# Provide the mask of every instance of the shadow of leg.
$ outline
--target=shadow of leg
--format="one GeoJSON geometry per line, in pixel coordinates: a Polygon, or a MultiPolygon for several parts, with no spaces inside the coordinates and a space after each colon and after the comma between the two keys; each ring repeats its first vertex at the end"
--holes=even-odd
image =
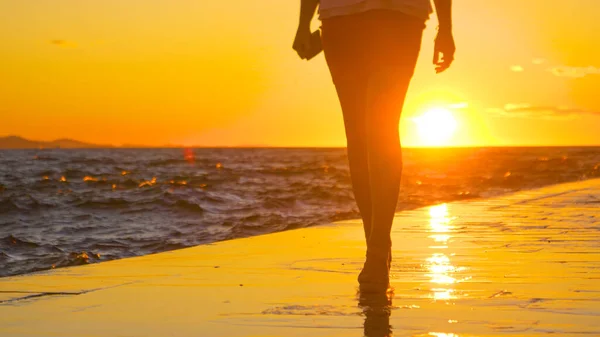
{"type": "Polygon", "coordinates": [[[365,316],[364,327],[364,336],[369,337],[390,337],[393,335],[390,321],[393,293],[391,291],[383,293],[359,293],[359,307],[361,307],[365,316]]]}

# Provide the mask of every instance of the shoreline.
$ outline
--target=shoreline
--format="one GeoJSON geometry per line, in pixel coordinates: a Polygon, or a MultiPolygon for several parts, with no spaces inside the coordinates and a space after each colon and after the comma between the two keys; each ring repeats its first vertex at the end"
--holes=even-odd
{"type": "MultiPolygon", "coordinates": [[[[328,225],[332,223],[343,222],[361,222],[361,219],[352,217],[354,218],[341,218],[319,224],[309,225],[305,227],[293,228],[251,235],[237,237],[214,241],[210,241],[196,245],[187,246],[173,249],[153,252],[146,254],[122,257],[106,260],[93,260],[89,261],[91,253],[83,251],[82,254],[88,257],[83,261],[79,261],[73,264],[54,267],[45,268],[19,274],[12,274],[0,276],[0,281],[4,278],[11,277],[33,275],[50,271],[80,266],[94,265],[108,262],[137,257],[148,256],[185,249],[235,240],[256,237],[289,231],[311,228],[328,225]]],[[[445,200],[438,200],[428,203],[417,205],[396,211],[396,216],[402,213],[446,203],[469,202],[476,202],[488,199],[499,198],[511,194],[522,192],[533,191],[559,185],[578,182],[576,181],[569,181],[561,183],[552,184],[515,191],[505,191],[490,195],[458,198],[445,200]]],[[[583,180],[577,180],[579,181],[600,180],[600,178],[590,178],[583,180]]]]}
{"type": "Polygon", "coordinates": [[[600,285],[600,248],[598,242],[600,178],[524,191],[490,199],[445,204],[397,213],[392,234],[394,243],[391,282],[395,290],[388,302],[364,304],[356,296],[356,277],[364,259],[364,235],[359,221],[348,221],[210,244],[161,253],[0,279],[0,333],[13,336],[81,335],[93,331],[96,336],[125,335],[162,336],[172,334],[180,336],[221,336],[246,337],[263,335],[320,337],[357,335],[382,336],[381,331],[393,331],[394,336],[418,337],[427,336],[535,336],[552,332],[563,336],[600,335],[600,285]]]}

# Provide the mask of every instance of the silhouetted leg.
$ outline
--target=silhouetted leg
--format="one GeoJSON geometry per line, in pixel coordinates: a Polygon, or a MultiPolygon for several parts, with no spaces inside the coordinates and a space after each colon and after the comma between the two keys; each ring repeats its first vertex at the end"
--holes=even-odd
{"type": "Polygon", "coordinates": [[[399,134],[399,124],[401,112],[419,51],[423,24],[407,16],[389,11],[371,12],[368,27],[372,38],[368,46],[369,54],[367,97],[367,140],[372,206],[371,231],[367,245],[367,260],[359,278],[362,289],[385,290],[389,282],[389,275],[391,252],[391,228],[398,200],[402,167],[402,158],[399,134]]]}
{"type": "Polygon", "coordinates": [[[325,55],[336,89],[343,113],[344,123],[347,142],[347,152],[352,186],[356,202],[362,218],[366,242],[371,232],[372,209],[371,190],[369,176],[367,138],[366,105],[367,79],[364,58],[364,46],[361,42],[360,34],[362,34],[358,18],[353,16],[330,19],[323,22],[323,32],[322,36],[325,55]]]}
{"type": "Polygon", "coordinates": [[[369,234],[371,233],[372,209],[371,190],[369,176],[367,137],[367,128],[365,114],[365,91],[360,83],[351,80],[346,83],[336,85],[338,96],[343,110],[345,130],[347,141],[347,150],[352,186],[356,202],[362,218],[365,235],[365,239],[368,243],[369,234]]]}
{"type": "Polygon", "coordinates": [[[390,233],[398,199],[402,169],[402,159],[399,135],[399,119],[410,76],[397,77],[398,71],[390,70],[371,74],[367,98],[369,108],[367,116],[368,134],[368,152],[372,205],[372,227],[367,246],[367,260],[363,275],[358,279],[362,283],[379,283],[387,288],[391,255],[391,240],[390,233]]]}
{"type": "Polygon", "coordinates": [[[402,167],[402,159],[399,135],[399,121],[402,107],[410,79],[410,77],[397,78],[398,72],[394,71],[373,74],[369,82],[368,103],[369,101],[368,138],[370,177],[373,213],[372,218],[373,227],[369,238],[368,251],[387,260],[391,246],[390,233],[398,199],[402,167]]]}
{"type": "Polygon", "coordinates": [[[393,11],[369,11],[361,14],[342,16],[324,20],[322,38],[325,55],[338,95],[343,110],[348,149],[348,156],[354,193],[363,220],[367,245],[367,258],[359,279],[361,290],[385,290],[389,281],[389,270],[391,255],[391,227],[398,197],[402,162],[398,131],[401,109],[417,58],[424,23],[413,17],[393,11]]]}

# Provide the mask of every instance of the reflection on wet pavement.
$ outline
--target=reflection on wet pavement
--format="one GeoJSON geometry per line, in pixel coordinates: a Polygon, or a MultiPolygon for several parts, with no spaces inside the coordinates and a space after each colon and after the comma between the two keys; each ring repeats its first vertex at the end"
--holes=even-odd
{"type": "Polygon", "coordinates": [[[454,298],[454,291],[451,287],[457,280],[451,276],[456,270],[447,254],[450,252],[448,242],[451,238],[452,226],[447,204],[440,204],[429,208],[429,222],[430,230],[433,234],[428,236],[434,240],[434,244],[428,247],[434,251],[432,255],[426,259],[425,265],[429,272],[427,275],[435,286],[431,290],[431,297],[436,300],[449,300],[454,298]]]}
{"type": "Polygon", "coordinates": [[[544,191],[529,191],[502,198],[462,203],[442,204],[415,211],[398,214],[393,232],[394,254],[392,285],[396,288],[394,301],[398,310],[392,311],[391,322],[395,336],[411,336],[460,337],[505,335],[518,336],[534,336],[551,333],[567,336],[575,335],[600,336],[600,253],[598,237],[600,226],[600,203],[597,196],[598,189],[578,187],[567,189],[558,186],[544,191]],[[429,332],[414,332],[429,326],[429,332]],[[401,321],[393,318],[399,315],[403,316],[401,321]],[[397,311],[409,307],[415,310],[397,311]]]}

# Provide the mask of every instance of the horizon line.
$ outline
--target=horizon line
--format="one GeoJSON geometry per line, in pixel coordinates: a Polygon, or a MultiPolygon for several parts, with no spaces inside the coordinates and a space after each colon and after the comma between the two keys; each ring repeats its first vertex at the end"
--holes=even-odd
{"type": "MultiPolygon", "coordinates": [[[[319,145],[315,146],[301,145],[280,145],[258,144],[217,145],[193,145],[171,144],[156,145],[134,144],[98,144],[71,138],[59,138],[47,141],[41,140],[33,140],[17,135],[11,134],[4,136],[0,136],[0,139],[5,138],[18,138],[24,141],[32,143],[52,143],[62,141],[70,141],[79,143],[83,146],[73,147],[48,146],[30,147],[12,147],[0,148],[5,150],[18,149],[109,149],[113,148],[124,149],[181,149],[198,148],[221,149],[236,148],[259,149],[331,149],[346,148],[346,145],[319,145]]],[[[428,149],[459,148],[503,148],[560,147],[600,147],[600,144],[522,144],[488,145],[484,144],[474,145],[438,145],[434,146],[428,145],[415,145],[403,146],[403,148],[428,149]]]]}

